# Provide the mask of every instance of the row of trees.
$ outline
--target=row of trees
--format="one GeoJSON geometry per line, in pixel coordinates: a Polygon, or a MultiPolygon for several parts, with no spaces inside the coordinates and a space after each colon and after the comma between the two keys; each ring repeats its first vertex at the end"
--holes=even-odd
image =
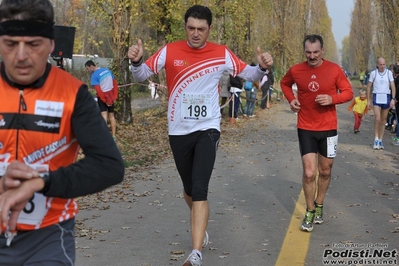
{"type": "Polygon", "coordinates": [[[350,29],[350,35],[343,39],[342,54],[342,65],[347,69],[354,71],[358,71],[375,68],[376,60],[380,56],[385,58],[388,65],[396,63],[399,59],[399,1],[395,0],[356,0],[354,8],[352,12],[352,19],[350,29]]]}
{"type": "MultiPolygon", "coordinates": [[[[76,27],[74,51],[80,54],[96,54],[100,56],[113,58],[113,70],[120,84],[128,84],[132,82],[128,67],[128,60],[126,56],[129,46],[140,38],[144,41],[146,57],[166,43],[185,38],[183,16],[188,7],[194,4],[207,5],[213,11],[213,28],[210,41],[225,44],[234,52],[248,63],[256,61],[256,47],[269,51],[275,59],[275,76],[278,81],[290,66],[304,60],[302,41],[306,34],[319,34],[323,36],[326,50],[325,58],[339,63],[339,58],[336,44],[332,31],[332,26],[325,0],[159,0],[52,0],[56,13],[56,24],[76,27]]],[[[352,26],[348,44],[343,46],[348,66],[352,70],[354,65],[365,66],[366,62],[359,64],[371,50],[382,51],[392,36],[386,31],[387,23],[377,23],[383,26],[383,38],[378,38],[368,26],[370,24],[377,24],[370,19],[370,12],[374,12],[376,18],[386,13],[386,9],[393,5],[397,5],[396,0],[358,0],[352,16],[352,25],[356,22],[356,29],[352,26]],[[371,40],[375,40],[373,46],[367,45],[371,40]]],[[[128,123],[132,122],[130,87],[125,87],[121,89],[119,120],[128,123]]],[[[162,72],[155,80],[163,85],[166,81],[162,72]]]]}

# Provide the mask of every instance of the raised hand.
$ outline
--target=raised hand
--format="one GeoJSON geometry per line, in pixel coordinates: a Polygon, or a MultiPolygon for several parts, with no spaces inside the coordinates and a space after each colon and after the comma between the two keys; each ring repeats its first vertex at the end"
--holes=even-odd
{"type": "Polygon", "coordinates": [[[129,49],[128,52],[128,57],[132,63],[133,61],[134,63],[139,62],[143,55],[144,51],[143,47],[143,43],[142,42],[139,38],[137,44],[132,45],[129,49]]]}
{"type": "Polygon", "coordinates": [[[271,67],[273,64],[273,59],[271,55],[267,52],[262,53],[259,46],[258,48],[257,46],[257,54],[258,62],[261,67],[266,69],[271,67]]]}

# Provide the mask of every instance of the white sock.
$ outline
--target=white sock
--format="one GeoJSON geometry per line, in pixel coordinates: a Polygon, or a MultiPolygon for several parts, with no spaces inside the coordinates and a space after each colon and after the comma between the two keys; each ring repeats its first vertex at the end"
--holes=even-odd
{"type": "Polygon", "coordinates": [[[193,252],[191,253],[197,253],[202,261],[202,255],[201,251],[195,249],[191,251],[193,252]]]}

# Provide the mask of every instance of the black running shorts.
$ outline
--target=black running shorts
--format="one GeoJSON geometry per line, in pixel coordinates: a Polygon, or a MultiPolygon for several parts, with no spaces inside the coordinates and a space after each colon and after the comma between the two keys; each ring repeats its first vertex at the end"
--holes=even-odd
{"type": "MultiPolygon", "coordinates": [[[[328,143],[327,138],[337,136],[337,130],[321,131],[312,131],[300,129],[298,127],[298,135],[299,145],[301,156],[310,153],[318,153],[323,156],[328,158],[332,158],[336,156],[328,155],[328,143]]],[[[335,145],[335,152],[337,147],[335,145]]]]}
{"type": "Polygon", "coordinates": [[[220,132],[216,128],[203,131],[197,131],[187,135],[175,136],[169,136],[170,144],[173,154],[176,166],[182,181],[185,193],[192,198],[193,201],[207,201],[208,187],[215,161],[216,157],[216,152],[220,137],[220,132]]]}

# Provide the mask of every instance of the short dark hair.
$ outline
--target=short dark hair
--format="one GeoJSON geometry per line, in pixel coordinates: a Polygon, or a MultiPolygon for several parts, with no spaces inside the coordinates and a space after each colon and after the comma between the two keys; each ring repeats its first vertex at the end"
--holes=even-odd
{"type": "Polygon", "coordinates": [[[303,47],[305,50],[305,44],[308,40],[310,43],[314,43],[318,41],[319,41],[321,45],[321,48],[323,48],[323,43],[324,45],[323,39],[321,35],[313,34],[309,35],[306,35],[303,42],[303,47]]]}
{"type": "Polygon", "coordinates": [[[393,71],[395,74],[399,74],[399,65],[394,65],[393,67],[393,71]]]}
{"type": "Polygon", "coordinates": [[[47,23],[54,23],[54,12],[52,4],[49,0],[3,0],[0,5],[0,22],[7,20],[15,20],[33,21],[47,23]]]}
{"type": "Polygon", "coordinates": [[[185,22],[186,24],[189,17],[190,17],[198,19],[202,19],[206,20],[209,26],[213,25],[212,24],[212,13],[208,7],[200,5],[194,5],[187,10],[185,14],[185,22]]]}
{"type": "Polygon", "coordinates": [[[96,65],[92,60],[88,60],[85,64],[85,68],[87,65],[88,67],[92,66],[96,66],[96,65]]]}

